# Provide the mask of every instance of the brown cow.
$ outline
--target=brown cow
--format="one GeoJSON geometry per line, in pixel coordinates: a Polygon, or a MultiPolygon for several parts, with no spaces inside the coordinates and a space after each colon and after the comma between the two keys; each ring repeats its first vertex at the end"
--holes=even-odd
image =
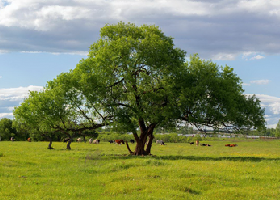
{"type": "Polygon", "coordinates": [[[115,140],[115,143],[118,144],[124,144],[124,140],[115,140]]]}
{"type": "Polygon", "coordinates": [[[227,144],[224,146],[231,147],[235,147],[239,145],[235,144],[227,144]]]}
{"type": "Polygon", "coordinates": [[[27,141],[30,142],[31,142],[31,138],[28,138],[27,141]]]}

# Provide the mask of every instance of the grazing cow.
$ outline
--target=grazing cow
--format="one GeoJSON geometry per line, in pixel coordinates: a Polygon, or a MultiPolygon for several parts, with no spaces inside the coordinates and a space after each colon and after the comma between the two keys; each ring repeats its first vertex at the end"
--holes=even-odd
{"type": "Polygon", "coordinates": [[[239,145],[235,144],[227,144],[224,146],[231,147],[235,147],[239,145]]]}
{"type": "Polygon", "coordinates": [[[92,144],[99,144],[100,142],[100,140],[94,140],[93,139],[92,144]]]}
{"type": "Polygon", "coordinates": [[[197,139],[196,141],[196,146],[200,145],[199,144],[199,141],[197,139]]]}
{"type": "Polygon", "coordinates": [[[133,144],[135,143],[135,140],[130,140],[130,143],[133,144]]]}
{"type": "Polygon", "coordinates": [[[76,139],[76,142],[81,142],[82,140],[83,139],[80,138],[76,139]]]}
{"type": "Polygon", "coordinates": [[[110,145],[111,144],[115,142],[113,140],[109,140],[110,145]]]}
{"type": "Polygon", "coordinates": [[[201,146],[212,146],[209,144],[201,144],[201,146]]]}
{"type": "Polygon", "coordinates": [[[90,145],[93,141],[93,138],[90,138],[89,141],[90,145]]]}
{"type": "Polygon", "coordinates": [[[31,138],[28,138],[27,141],[30,142],[31,142],[31,138]]]}
{"type": "Polygon", "coordinates": [[[159,144],[164,145],[164,141],[162,140],[156,140],[156,144],[159,144]]]}
{"type": "Polygon", "coordinates": [[[194,144],[194,142],[190,142],[189,144],[194,144]]]}
{"type": "Polygon", "coordinates": [[[124,144],[124,140],[115,140],[115,143],[118,144],[124,144]]]}
{"type": "Polygon", "coordinates": [[[70,138],[66,138],[62,141],[66,143],[67,142],[71,139],[70,138]]]}

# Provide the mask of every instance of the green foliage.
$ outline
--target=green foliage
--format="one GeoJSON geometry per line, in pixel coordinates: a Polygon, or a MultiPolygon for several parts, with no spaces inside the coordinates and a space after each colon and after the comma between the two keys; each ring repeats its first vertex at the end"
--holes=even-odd
{"type": "MultiPolygon", "coordinates": [[[[0,134],[1,140],[9,140],[13,135],[13,137],[17,136],[17,132],[15,128],[12,125],[13,121],[11,119],[3,118],[1,119],[0,120],[0,134]]],[[[21,137],[17,137],[14,139],[18,139],[21,137]]]]}
{"type": "Polygon", "coordinates": [[[275,132],[274,132],[276,137],[280,137],[280,120],[279,120],[276,127],[275,132]]]}
{"type": "Polygon", "coordinates": [[[186,71],[182,73],[182,77],[180,81],[177,85],[181,85],[180,100],[178,104],[179,109],[183,115],[183,119],[190,123],[195,125],[200,128],[203,126],[209,126],[217,129],[224,126],[233,128],[237,130],[241,129],[258,128],[264,128],[265,121],[264,118],[264,111],[260,105],[260,101],[254,96],[247,96],[243,95],[242,83],[239,77],[233,72],[233,68],[227,66],[221,67],[209,60],[201,60],[198,55],[190,56],[190,60],[186,64],[186,71]]]}
{"type": "Polygon", "coordinates": [[[172,99],[171,93],[172,80],[176,75],[180,73],[186,53],[182,50],[174,48],[172,38],[166,36],[158,27],[145,25],[138,27],[133,24],[118,23],[117,25],[107,25],[101,29],[101,39],[91,45],[88,58],[81,61],[72,72],[79,75],[79,89],[84,94],[86,98],[99,103],[99,107],[108,112],[113,112],[114,116],[114,124],[115,130],[121,131],[136,132],[139,120],[144,120],[146,128],[152,123],[166,123],[170,122],[171,107],[163,106],[164,102],[172,99]],[[91,91],[95,91],[93,95],[91,91]]]}

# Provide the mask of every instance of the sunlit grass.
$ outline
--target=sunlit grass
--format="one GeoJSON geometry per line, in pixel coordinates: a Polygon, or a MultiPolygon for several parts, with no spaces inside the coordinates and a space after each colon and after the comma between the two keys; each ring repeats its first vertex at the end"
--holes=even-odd
{"type": "MultiPolygon", "coordinates": [[[[159,145],[153,144],[152,152],[153,156],[141,157],[129,156],[125,145],[117,145],[103,142],[99,144],[71,143],[72,150],[66,150],[66,143],[53,142],[53,150],[47,149],[48,142],[0,142],[0,199],[139,199],[261,199],[277,199],[280,194],[280,179],[278,175],[280,171],[279,141],[270,141],[237,140],[233,141],[203,141],[203,143],[211,143],[212,147],[205,147],[179,143],[175,144],[159,145]],[[237,147],[225,147],[225,143],[238,143],[237,147]]],[[[136,145],[131,145],[132,150],[136,145]]]]}

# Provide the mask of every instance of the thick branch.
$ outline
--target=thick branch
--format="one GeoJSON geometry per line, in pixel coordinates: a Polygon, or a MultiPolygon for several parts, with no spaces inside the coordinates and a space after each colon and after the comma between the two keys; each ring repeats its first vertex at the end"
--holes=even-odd
{"type": "Polygon", "coordinates": [[[124,78],[120,79],[122,80],[116,82],[113,84],[107,87],[110,88],[119,84],[123,81],[124,81],[124,78]]]}
{"type": "Polygon", "coordinates": [[[107,104],[107,106],[122,106],[127,107],[133,109],[135,109],[131,106],[123,103],[114,103],[112,104],[107,104]]]}
{"type": "Polygon", "coordinates": [[[83,110],[78,106],[79,109],[83,116],[87,119],[92,123],[93,123],[93,119],[87,116],[83,110]]]}
{"type": "Polygon", "coordinates": [[[132,153],[133,155],[133,153],[130,148],[127,142],[126,140],[126,142],[127,148],[131,155],[132,153]]]}

